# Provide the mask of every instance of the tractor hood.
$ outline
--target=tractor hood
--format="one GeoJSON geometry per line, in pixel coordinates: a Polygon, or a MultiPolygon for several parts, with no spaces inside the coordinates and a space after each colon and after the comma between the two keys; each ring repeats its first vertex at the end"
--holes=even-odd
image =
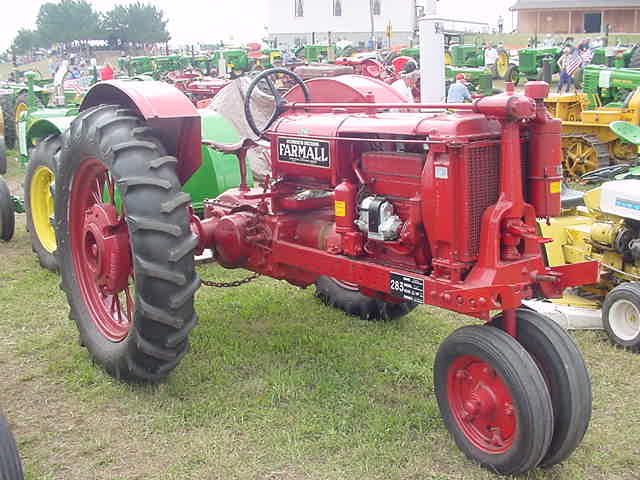
{"type": "Polygon", "coordinates": [[[434,139],[461,138],[473,139],[500,135],[500,127],[498,121],[487,119],[486,115],[471,113],[454,113],[442,112],[409,114],[392,112],[372,114],[359,113],[351,114],[339,114],[336,107],[333,113],[317,114],[297,113],[284,115],[274,126],[272,131],[278,135],[315,136],[339,136],[346,137],[366,134],[378,139],[382,135],[401,135],[427,137],[434,139]]]}

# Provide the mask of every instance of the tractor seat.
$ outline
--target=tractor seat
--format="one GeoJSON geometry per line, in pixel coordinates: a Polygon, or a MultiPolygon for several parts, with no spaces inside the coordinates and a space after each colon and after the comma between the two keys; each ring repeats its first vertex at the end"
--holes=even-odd
{"type": "Polygon", "coordinates": [[[239,142],[232,144],[228,144],[220,143],[208,140],[203,140],[202,143],[209,146],[222,153],[226,154],[239,155],[243,150],[245,151],[249,148],[256,145],[256,144],[252,139],[248,138],[242,138],[239,142]]]}
{"type": "Polygon", "coordinates": [[[574,208],[584,204],[583,198],[585,192],[580,191],[573,189],[569,187],[563,182],[561,192],[561,206],[566,209],[570,208],[574,208]]]}

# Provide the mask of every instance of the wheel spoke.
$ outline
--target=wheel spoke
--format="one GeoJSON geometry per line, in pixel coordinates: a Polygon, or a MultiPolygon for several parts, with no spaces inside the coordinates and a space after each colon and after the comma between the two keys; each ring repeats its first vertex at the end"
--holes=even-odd
{"type": "Polygon", "coordinates": [[[128,287],[124,290],[126,299],[126,307],[127,319],[130,324],[133,322],[133,306],[134,308],[133,300],[131,296],[129,286],[126,286],[128,287]]]}
{"type": "Polygon", "coordinates": [[[108,188],[109,196],[109,203],[110,203],[115,207],[115,192],[113,179],[109,171],[106,174],[106,179],[108,188]]]}

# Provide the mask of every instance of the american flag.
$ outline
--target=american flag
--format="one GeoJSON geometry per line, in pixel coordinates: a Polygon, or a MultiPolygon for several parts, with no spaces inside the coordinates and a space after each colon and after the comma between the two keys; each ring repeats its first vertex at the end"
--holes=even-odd
{"type": "Polygon", "coordinates": [[[572,54],[567,54],[564,63],[564,70],[570,75],[571,75],[582,66],[582,60],[580,56],[574,53],[572,54]]]}

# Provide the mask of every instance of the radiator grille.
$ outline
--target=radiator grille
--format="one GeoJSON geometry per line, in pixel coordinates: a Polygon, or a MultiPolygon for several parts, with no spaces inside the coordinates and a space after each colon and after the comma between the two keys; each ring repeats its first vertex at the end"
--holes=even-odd
{"type": "Polygon", "coordinates": [[[497,202],[499,189],[499,145],[468,146],[464,155],[467,165],[467,184],[468,200],[467,204],[469,224],[468,253],[472,256],[477,256],[479,252],[481,219],[486,208],[497,202]]]}

